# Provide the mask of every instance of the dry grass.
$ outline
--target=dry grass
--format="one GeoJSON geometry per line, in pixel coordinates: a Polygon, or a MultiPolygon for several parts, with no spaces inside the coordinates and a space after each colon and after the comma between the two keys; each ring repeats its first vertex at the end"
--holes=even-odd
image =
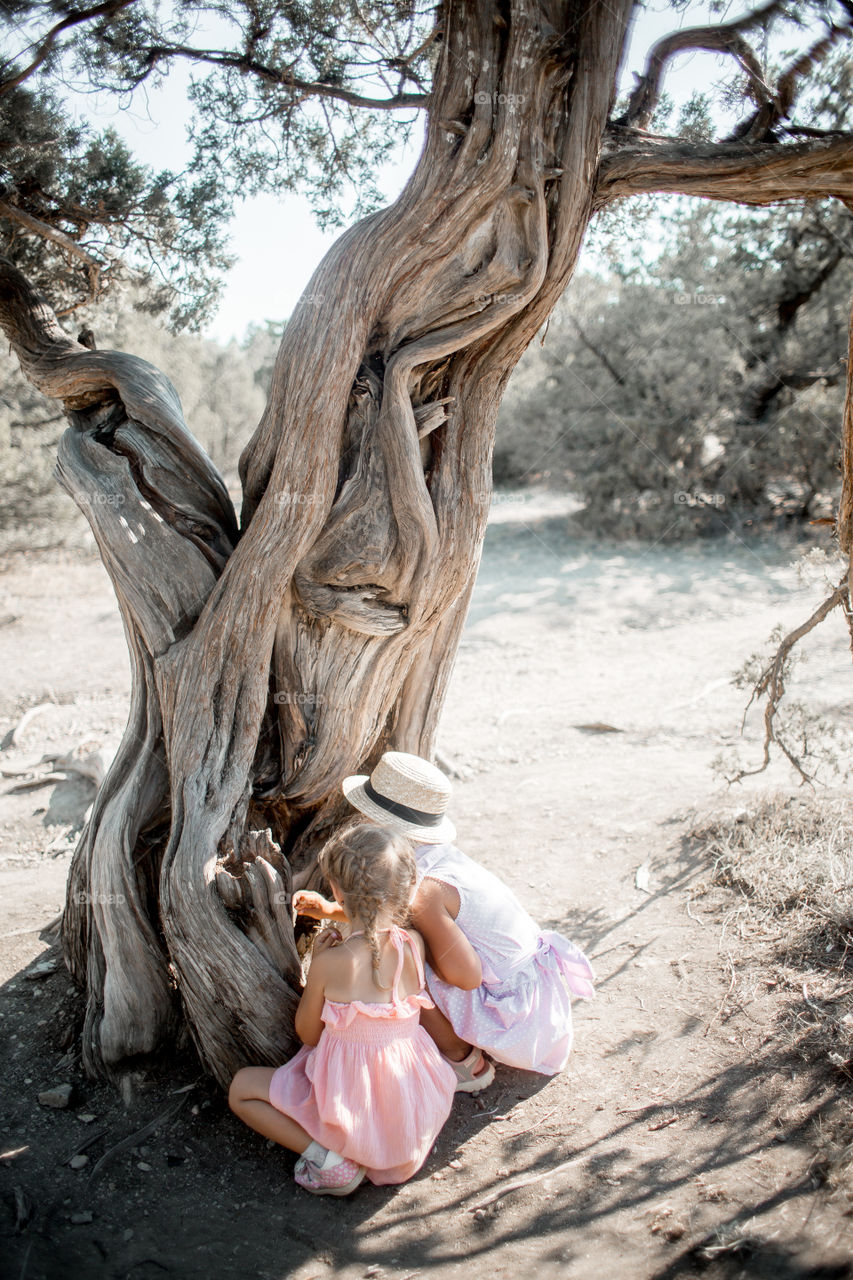
{"type": "MultiPolygon", "coordinates": [[[[750,937],[758,944],[758,964],[773,968],[772,984],[791,995],[784,1003],[779,1029],[792,1051],[821,1070],[830,1069],[839,1085],[853,1085],[853,803],[847,797],[825,793],[796,796],[770,794],[756,799],[750,808],[697,823],[689,834],[713,864],[715,882],[733,890],[740,899],[734,915],[748,917],[750,937]]],[[[853,1120],[821,1135],[818,1157],[830,1180],[840,1187],[853,1179],[853,1125],[853,1120]]]]}
{"type": "MultiPolygon", "coordinates": [[[[822,794],[802,797],[770,794],[759,799],[753,807],[696,825],[689,834],[713,861],[716,881],[739,892],[755,913],[771,921],[784,917],[785,934],[790,940],[794,957],[810,961],[839,951],[844,954],[853,947],[853,804],[847,798],[822,794]]],[[[837,953],[831,964],[841,959],[837,953]]]]}

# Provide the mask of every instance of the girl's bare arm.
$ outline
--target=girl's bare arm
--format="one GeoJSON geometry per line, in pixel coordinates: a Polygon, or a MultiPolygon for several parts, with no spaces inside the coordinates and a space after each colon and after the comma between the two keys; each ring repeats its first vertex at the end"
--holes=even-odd
{"type": "Polygon", "coordinates": [[[296,1032],[303,1044],[313,1047],[318,1043],[324,1028],[322,1013],[325,997],[325,990],[335,966],[332,949],[341,943],[339,931],[329,929],[315,940],[312,958],[303,992],[296,1011],[294,1024],[296,1032]]]}
{"type": "Polygon", "coordinates": [[[452,915],[445,886],[436,881],[424,879],[417,893],[411,909],[412,923],[424,939],[430,965],[445,982],[463,989],[474,989],[482,983],[482,967],[479,957],[452,915]]]}

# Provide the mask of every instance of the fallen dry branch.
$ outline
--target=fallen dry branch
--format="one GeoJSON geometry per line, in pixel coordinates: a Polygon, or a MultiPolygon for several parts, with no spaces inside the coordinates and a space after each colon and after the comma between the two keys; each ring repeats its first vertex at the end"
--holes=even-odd
{"type": "Polygon", "coordinates": [[[149,1136],[162,1125],[175,1117],[183,1106],[191,1090],[195,1084],[184,1088],[178,1101],[167,1108],[146,1125],[127,1136],[105,1152],[94,1166],[89,1177],[87,1185],[91,1186],[92,1182],[105,1165],[117,1155],[124,1151],[132,1148],[149,1136]]]}
{"type": "Polygon", "coordinates": [[[511,1183],[474,1205],[469,1207],[466,1212],[473,1214],[485,1209],[505,1196],[523,1188],[536,1183],[550,1176],[554,1176],[582,1163],[583,1157],[568,1161],[537,1174],[528,1176],[511,1183]]]}

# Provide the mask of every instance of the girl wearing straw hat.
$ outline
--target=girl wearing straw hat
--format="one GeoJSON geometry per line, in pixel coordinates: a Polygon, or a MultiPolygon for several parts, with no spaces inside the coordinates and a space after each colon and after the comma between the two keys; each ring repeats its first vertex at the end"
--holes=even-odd
{"type": "MultiPolygon", "coordinates": [[[[422,1011],[421,1022],[457,1072],[456,1091],[477,1092],[492,1082],[495,1070],[482,1051],[505,1065],[552,1075],[565,1068],[572,1044],[571,994],[587,999],[593,995],[593,975],[589,962],[577,946],[553,931],[541,931],[508,887],[497,877],[454,846],[455,827],[446,813],[452,787],[443,773],[428,761],[407,753],[385,752],[371,774],[346,777],[342,790],[351,804],[369,819],[408,838],[414,846],[418,886],[410,917],[427,945],[427,986],[436,1009],[422,1011]]],[[[316,918],[340,918],[339,907],[316,893],[303,891],[293,897],[297,912],[316,918]]]]}

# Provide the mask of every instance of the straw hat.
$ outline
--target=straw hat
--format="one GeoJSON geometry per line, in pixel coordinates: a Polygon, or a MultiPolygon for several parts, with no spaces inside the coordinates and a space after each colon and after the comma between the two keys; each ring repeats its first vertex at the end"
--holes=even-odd
{"type": "Polygon", "coordinates": [[[370,775],[356,775],[345,778],[342,784],[344,794],[352,805],[375,822],[421,843],[442,844],[452,841],[456,833],[455,826],[445,814],[452,788],[445,775],[428,761],[411,754],[390,751],[383,754],[370,775]]]}

